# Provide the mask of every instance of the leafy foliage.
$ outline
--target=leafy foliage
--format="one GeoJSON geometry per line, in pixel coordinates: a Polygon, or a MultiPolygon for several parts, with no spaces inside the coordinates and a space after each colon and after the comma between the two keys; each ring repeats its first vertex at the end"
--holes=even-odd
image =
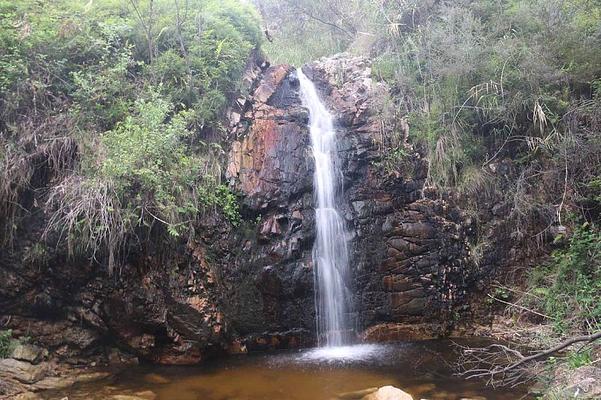
{"type": "Polygon", "coordinates": [[[5,229],[3,240],[10,240],[19,227],[18,220],[39,208],[51,215],[44,236],[47,240],[66,240],[72,252],[85,254],[113,270],[120,252],[135,242],[142,243],[152,235],[177,238],[187,226],[208,213],[220,213],[235,224],[239,218],[236,196],[220,183],[222,156],[221,115],[230,98],[240,89],[238,82],[250,55],[261,44],[258,16],[252,7],[237,1],[196,0],[186,1],[149,0],[76,2],[62,0],[48,4],[30,0],[0,1],[0,44],[3,50],[0,60],[0,161],[4,167],[0,171],[0,221],[5,229]]]}
{"type": "Polygon", "coordinates": [[[10,330],[2,330],[4,331],[0,331],[0,358],[5,358],[9,356],[12,351],[13,343],[12,335],[12,331],[10,330]]]}
{"type": "Polygon", "coordinates": [[[533,270],[530,274],[530,281],[529,286],[536,297],[532,297],[532,306],[542,310],[545,314],[551,317],[556,330],[560,333],[597,332],[601,327],[601,232],[594,226],[586,223],[578,227],[569,240],[569,244],[563,249],[554,252],[550,262],[533,270]]]}
{"type": "Polygon", "coordinates": [[[593,20],[599,21],[599,7],[591,2],[526,2],[517,0],[505,2],[469,1],[432,3],[408,2],[404,10],[384,10],[399,29],[391,29],[376,59],[375,76],[397,87],[404,94],[398,105],[408,111],[414,140],[422,141],[428,146],[431,163],[430,183],[439,187],[452,187],[460,184],[465,170],[472,164],[487,165],[504,157],[516,158],[517,154],[532,152],[554,159],[566,145],[566,133],[577,134],[566,123],[566,116],[578,97],[586,93],[591,94],[591,84],[601,72],[598,67],[599,53],[586,51],[590,41],[599,41],[592,24],[593,20]],[[575,74],[567,65],[579,65],[575,74]],[[577,92],[567,90],[568,82],[577,92]],[[573,40],[577,36],[585,40],[573,40]]]}

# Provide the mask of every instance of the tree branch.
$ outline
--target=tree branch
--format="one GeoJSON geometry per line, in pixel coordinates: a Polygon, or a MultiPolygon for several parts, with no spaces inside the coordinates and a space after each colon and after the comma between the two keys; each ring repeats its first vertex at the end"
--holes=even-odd
{"type": "Polygon", "coordinates": [[[508,302],[501,299],[499,299],[489,294],[487,296],[494,300],[507,305],[521,309],[525,311],[529,312],[547,319],[552,319],[552,318],[546,315],[519,305],[514,303],[508,302]]]}
{"type": "Polygon", "coordinates": [[[335,24],[328,21],[322,19],[314,15],[309,11],[299,6],[293,2],[287,0],[286,3],[290,6],[301,12],[310,18],[311,18],[321,23],[332,27],[344,33],[350,37],[352,38],[354,36],[352,33],[345,29],[335,24]]]}
{"type": "Polygon", "coordinates": [[[542,361],[576,343],[582,343],[589,344],[597,340],[601,339],[601,331],[593,334],[573,337],[553,347],[525,357],[521,352],[500,344],[495,344],[482,348],[469,348],[463,347],[463,361],[460,365],[469,367],[459,374],[467,379],[482,378],[489,378],[489,382],[515,386],[532,375],[525,364],[536,361],[542,361]],[[502,367],[503,359],[512,363],[502,367]]]}
{"type": "Polygon", "coordinates": [[[561,343],[556,346],[549,349],[524,358],[509,366],[500,371],[502,373],[508,372],[527,362],[549,357],[553,354],[558,352],[576,343],[585,342],[590,343],[595,341],[601,338],[601,331],[594,334],[574,337],[567,340],[561,343]]]}

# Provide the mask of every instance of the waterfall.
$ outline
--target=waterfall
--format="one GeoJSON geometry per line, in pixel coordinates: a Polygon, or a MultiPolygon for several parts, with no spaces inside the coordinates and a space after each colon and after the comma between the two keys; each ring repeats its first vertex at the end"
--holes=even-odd
{"type": "Polygon", "coordinates": [[[309,125],[315,166],[314,179],[314,191],[316,218],[316,238],[313,249],[313,259],[315,268],[317,333],[319,346],[333,347],[349,344],[351,340],[351,326],[348,315],[351,309],[351,295],[348,284],[350,276],[347,245],[344,221],[338,209],[338,196],[342,187],[342,174],[338,165],[336,145],[336,136],[331,115],[321,101],[312,82],[298,69],[302,104],[309,109],[309,125]]]}

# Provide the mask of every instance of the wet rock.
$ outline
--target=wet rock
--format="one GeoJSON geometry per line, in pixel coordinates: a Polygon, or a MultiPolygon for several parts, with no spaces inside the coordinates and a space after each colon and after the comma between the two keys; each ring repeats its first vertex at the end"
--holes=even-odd
{"type": "Polygon", "coordinates": [[[229,345],[227,350],[229,355],[230,354],[246,354],[248,351],[246,344],[242,343],[239,339],[235,340],[229,345]]]}
{"type": "Polygon", "coordinates": [[[39,363],[42,359],[48,355],[48,351],[47,350],[37,346],[29,344],[19,344],[15,346],[10,356],[12,358],[17,360],[31,362],[29,363],[35,364],[39,363]]]}
{"type": "Polygon", "coordinates": [[[429,324],[410,324],[388,323],[384,323],[369,327],[364,331],[360,335],[363,341],[380,343],[387,342],[396,342],[422,340],[426,340],[435,338],[444,332],[442,327],[429,324]]]}
{"type": "Polygon", "coordinates": [[[376,391],[364,397],[363,396],[363,400],[413,400],[413,397],[407,393],[395,387],[391,386],[385,386],[380,388],[376,391]]]}
{"type": "Polygon", "coordinates": [[[260,103],[267,103],[272,96],[280,86],[281,83],[288,74],[292,68],[290,65],[278,65],[269,67],[264,76],[266,77],[261,82],[259,86],[253,94],[253,98],[260,103]]]}
{"type": "Polygon", "coordinates": [[[156,393],[150,390],[146,390],[145,391],[141,391],[134,393],[136,394],[134,395],[147,400],[155,400],[157,397],[156,393]]]}
{"type": "Polygon", "coordinates": [[[41,400],[43,399],[40,395],[33,392],[24,392],[26,393],[21,393],[17,395],[7,398],[10,400],[41,400]]]}
{"type": "Polygon", "coordinates": [[[138,358],[130,354],[125,353],[116,348],[112,348],[109,352],[108,357],[109,364],[114,365],[137,365],[139,362],[138,358]]]}
{"type": "Polygon", "coordinates": [[[65,389],[70,387],[77,382],[73,377],[47,377],[37,382],[32,386],[37,390],[50,390],[65,389]]]}
{"type": "Polygon", "coordinates": [[[86,373],[73,373],[61,376],[52,376],[46,377],[34,383],[34,384],[30,386],[36,390],[45,390],[66,389],[78,383],[85,383],[100,380],[109,377],[111,373],[105,372],[90,372],[86,373]]]}
{"type": "Polygon", "coordinates": [[[167,384],[171,382],[169,379],[161,375],[154,373],[150,373],[145,375],[144,376],[144,381],[154,384],[167,384]]]}
{"type": "Polygon", "coordinates": [[[0,377],[6,379],[13,379],[23,383],[31,384],[41,380],[48,373],[48,365],[45,363],[35,365],[28,362],[11,359],[0,359],[0,377]]]}

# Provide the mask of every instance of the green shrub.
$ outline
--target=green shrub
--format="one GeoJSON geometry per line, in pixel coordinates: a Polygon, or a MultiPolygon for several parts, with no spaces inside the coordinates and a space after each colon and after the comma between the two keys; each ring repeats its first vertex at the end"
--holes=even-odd
{"type": "Polygon", "coordinates": [[[570,352],[568,356],[568,364],[572,369],[576,369],[583,366],[591,364],[593,362],[593,358],[591,349],[582,349],[584,350],[570,352]]]}
{"type": "Polygon", "coordinates": [[[174,114],[172,104],[151,88],[146,97],[135,101],[135,111],[112,130],[101,135],[101,157],[88,156],[87,161],[90,165],[83,169],[88,175],[70,180],[54,188],[49,201],[57,211],[50,220],[48,232],[58,231],[68,238],[70,253],[79,252],[85,254],[90,251],[95,258],[99,250],[107,249],[109,271],[113,272],[117,255],[132,233],[143,227],[150,229],[158,223],[171,238],[179,237],[184,229],[194,222],[201,211],[213,209],[222,213],[234,225],[239,219],[237,199],[225,186],[218,184],[220,169],[216,168],[208,150],[204,151],[204,157],[192,152],[185,142],[193,135],[187,127],[192,114],[188,111],[181,111],[174,114]]]}
{"type": "Polygon", "coordinates": [[[10,330],[3,330],[1,331],[0,332],[0,358],[5,358],[9,356],[12,351],[13,345],[14,345],[12,337],[12,331],[10,330]]]}
{"type": "Polygon", "coordinates": [[[107,152],[99,173],[103,176],[117,183],[116,191],[120,198],[137,192],[138,196],[127,200],[135,203],[138,199],[144,203],[135,206],[153,210],[166,218],[173,214],[197,211],[195,205],[189,201],[187,194],[190,192],[198,174],[200,165],[187,150],[183,142],[192,134],[186,127],[189,113],[184,111],[175,114],[168,121],[168,116],[173,110],[172,104],[159,96],[156,92],[151,92],[149,98],[136,101],[134,113],[118,124],[114,129],[103,134],[102,143],[107,152]]]}
{"type": "Polygon", "coordinates": [[[260,45],[261,33],[258,16],[253,7],[236,0],[146,1],[122,2],[111,0],[88,2],[59,1],[47,3],[30,0],[0,1],[0,135],[0,223],[3,227],[2,239],[13,237],[21,217],[31,211],[18,204],[23,193],[34,193],[34,207],[43,208],[51,216],[44,237],[67,241],[70,252],[85,255],[113,269],[122,250],[134,243],[141,243],[153,237],[177,237],[207,212],[221,213],[234,224],[239,220],[236,196],[220,182],[224,152],[221,147],[223,111],[239,89],[241,75],[251,54],[260,45]]]}
{"type": "Polygon", "coordinates": [[[537,300],[531,305],[539,308],[547,315],[551,317],[557,332],[562,333],[595,332],[601,329],[601,233],[596,226],[585,223],[577,228],[571,237],[565,249],[555,251],[548,263],[532,270],[529,279],[529,285],[537,300]]]}

